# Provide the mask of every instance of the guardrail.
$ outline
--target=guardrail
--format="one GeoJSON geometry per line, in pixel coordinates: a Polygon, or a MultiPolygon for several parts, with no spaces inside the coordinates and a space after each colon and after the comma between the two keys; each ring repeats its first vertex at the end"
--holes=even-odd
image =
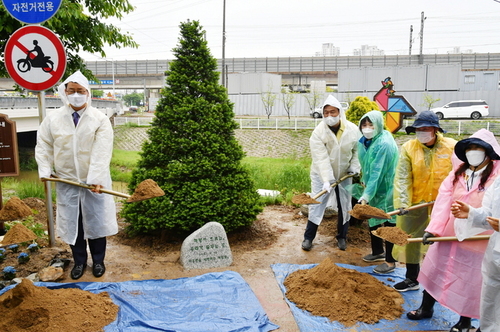
{"type": "MultiPolygon", "coordinates": [[[[313,130],[322,119],[305,118],[301,117],[291,118],[292,119],[284,118],[236,118],[235,120],[239,125],[239,129],[274,130],[313,130]]],[[[492,132],[496,135],[500,136],[500,120],[489,120],[441,120],[439,125],[448,133],[462,135],[472,134],[480,129],[484,128],[492,132]]],[[[114,126],[130,124],[141,126],[151,126],[152,117],[114,117],[114,126]]],[[[404,119],[402,132],[405,127],[413,123],[414,119],[404,119]]]]}

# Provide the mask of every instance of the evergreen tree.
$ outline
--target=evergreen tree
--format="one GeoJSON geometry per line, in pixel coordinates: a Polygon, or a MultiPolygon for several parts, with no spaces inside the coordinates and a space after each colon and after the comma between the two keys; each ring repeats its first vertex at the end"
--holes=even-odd
{"type": "Polygon", "coordinates": [[[175,57],[166,73],[166,86],[161,92],[162,96],[156,109],[156,116],[148,133],[149,139],[143,146],[138,167],[133,173],[129,189],[133,190],[141,181],[150,178],[156,181],[165,192],[166,196],[126,205],[122,211],[122,215],[130,224],[129,231],[142,232],[158,230],[192,231],[211,221],[216,221],[222,224],[227,232],[251,225],[262,208],[253,181],[241,163],[244,154],[234,135],[237,124],[234,120],[233,105],[229,100],[225,88],[219,84],[219,76],[216,59],[211,55],[204,37],[204,32],[198,21],[180,24],[180,37],[177,47],[173,49],[175,57]]]}

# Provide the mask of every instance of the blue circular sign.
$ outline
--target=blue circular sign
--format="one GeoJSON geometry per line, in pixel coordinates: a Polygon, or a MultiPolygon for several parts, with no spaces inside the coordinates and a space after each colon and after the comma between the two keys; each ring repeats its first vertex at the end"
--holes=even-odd
{"type": "Polygon", "coordinates": [[[29,24],[38,24],[46,21],[55,15],[61,4],[63,0],[2,0],[3,3],[8,12],[16,19],[24,23],[29,24]]]}

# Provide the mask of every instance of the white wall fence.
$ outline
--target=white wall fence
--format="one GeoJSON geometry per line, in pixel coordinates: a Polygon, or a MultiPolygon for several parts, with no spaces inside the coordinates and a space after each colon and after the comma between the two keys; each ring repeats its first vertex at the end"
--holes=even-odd
{"type": "MultiPolygon", "coordinates": [[[[323,119],[303,118],[296,117],[291,119],[285,118],[236,118],[235,120],[239,125],[239,129],[268,130],[313,130],[323,119]]],[[[478,130],[484,128],[492,131],[495,135],[500,136],[500,120],[441,120],[440,125],[446,132],[451,134],[468,135],[472,134],[478,130]]],[[[151,126],[152,117],[114,117],[114,125],[117,126],[131,124],[141,126],[151,126]]],[[[407,126],[412,124],[415,119],[404,119],[401,131],[407,126]]]]}
{"type": "MultiPolygon", "coordinates": [[[[494,91],[448,91],[404,92],[396,91],[396,95],[402,95],[413,107],[418,112],[428,109],[424,104],[424,97],[428,95],[435,99],[440,99],[432,107],[438,107],[455,100],[461,100],[478,99],[485,100],[489,106],[490,117],[496,117],[500,118],[500,90],[494,91]]],[[[263,101],[260,94],[247,94],[243,95],[229,95],[229,99],[234,103],[234,111],[236,116],[252,116],[267,117],[263,101]]],[[[305,93],[303,94],[294,94],[295,98],[294,103],[290,110],[290,116],[309,116],[310,108],[305,93]]],[[[329,94],[333,95],[340,101],[346,101],[350,102],[359,96],[365,96],[372,101],[376,92],[353,92],[349,93],[325,93],[324,97],[320,99],[320,107],[329,94]]],[[[288,115],[283,106],[283,94],[277,94],[271,116],[286,116],[288,115]]]]}

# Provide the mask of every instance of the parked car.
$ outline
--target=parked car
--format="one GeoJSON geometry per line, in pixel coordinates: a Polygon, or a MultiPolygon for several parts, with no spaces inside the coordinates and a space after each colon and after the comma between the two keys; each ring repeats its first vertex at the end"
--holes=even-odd
{"type": "Polygon", "coordinates": [[[133,106],[133,105],[129,107],[129,111],[136,112],[138,111],[138,106],[133,106]]]}
{"type": "Polygon", "coordinates": [[[444,106],[431,109],[438,117],[439,119],[450,118],[470,118],[476,120],[489,115],[489,107],[487,103],[483,100],[463,100],[459,101],[454,101],[450,102],[444,106]]]}
{"type": "MultiPolygon", "coordinates": [[[[323,108],[322,107],[318,107],[313,110],[310,111],[310,115],[314,118],[322,118],[323,110],[323,108]]],[[[349,107],[349,103],[347,102],[340,102],[340,103],[342,107],[342,111],[346,112],[349,107]]]]}

